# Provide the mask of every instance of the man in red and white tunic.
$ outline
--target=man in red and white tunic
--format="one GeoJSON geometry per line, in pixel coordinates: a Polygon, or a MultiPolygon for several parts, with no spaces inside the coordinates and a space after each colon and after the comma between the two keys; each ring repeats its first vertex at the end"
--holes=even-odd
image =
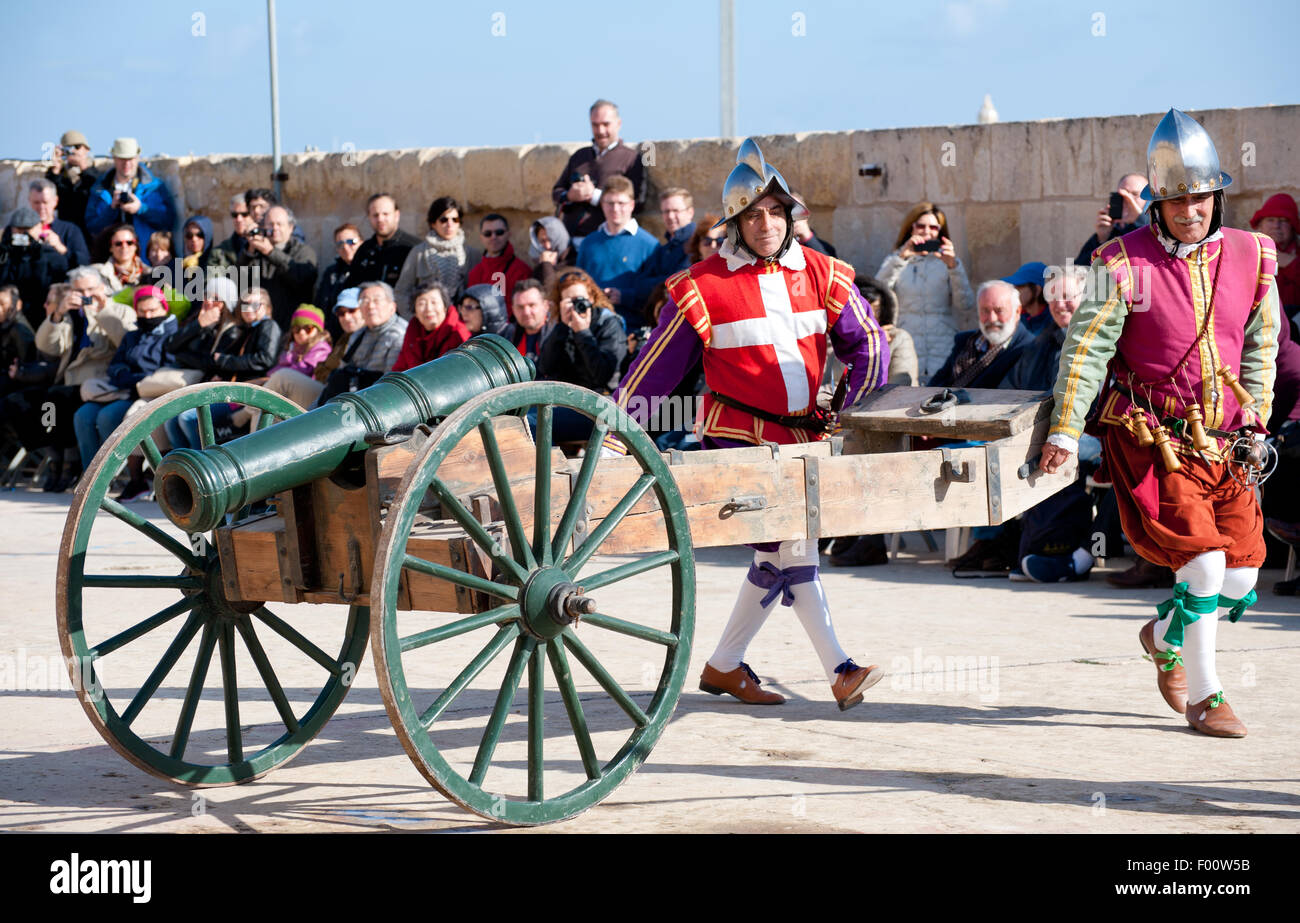
{"type": "MultiPolygon", "coordinates": [[[[824,418],[815,405],[830,346],[848,368],[845,407],[887,381],[888,345],[879,324],[853,284],[852,266],[799,244],[793,235],[793,222],[808,213],[752,141],[744,142],[723,193],[727,238],[719,253],[666,280],[668,299],[656,328],[625,377],[614,399],[635,418],[671,392],[701,358],[710,393],[704,397],[697,430],[705,448],[812,442],[827,437],[824,418]]],[[[701,689],[714,694],[728,693],[749,704],[781,704],[783,696],[761,689],[759,679],[743,660],[746,649],[778,602],[793,608],[814,645],[841,710],[861,702],[864,691],[884,676],[881,667],[856,665],[838,644],[819,574],[816,540],[755,544],[755,556],[728,623],[701,676],[701,689]]]]}

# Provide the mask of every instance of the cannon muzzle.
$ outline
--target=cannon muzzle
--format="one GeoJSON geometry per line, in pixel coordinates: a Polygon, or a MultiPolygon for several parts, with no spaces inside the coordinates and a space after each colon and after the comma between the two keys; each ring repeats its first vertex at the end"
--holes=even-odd
{"type": "Polygon", "coordinates": [[[206,532],[223,523],[225,515],[249,503],[335,473],[354,453],[452,413],[464,402],[491,389],[533,379],[534,368],[509,341],[493,334],[474,338],[452,352],[407,372],[389,373],[372,387],[335,397],[324,406],[222,445],[201,449],[175,449],[167,455],[156,470],[156,495],[160,506],[171,521],[188,533],[206,532]]]}

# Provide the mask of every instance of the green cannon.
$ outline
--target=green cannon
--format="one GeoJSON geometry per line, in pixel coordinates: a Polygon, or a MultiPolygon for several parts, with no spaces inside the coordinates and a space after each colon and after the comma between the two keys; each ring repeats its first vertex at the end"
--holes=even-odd
{"type": "Polygon", "coordinates": [[[608,398],[563,382],[531,381],[532,369],[506,340],[484,336],[428,364],[307,412],[264,388],[238,383],[199,384],[173,392],[128,415],[83,474],[64,529],[57,584],[58,635],[83,709],[109,745],[148,774],[193,787],[248,783],[290,761],[317,735],[353,687],[377,688],[394,731],[416,768],[444,796],[494,823],[539,824],[567,819],[603,800],[644,762],[668,723],[691,665],[695,602],[694,547],[1000,523],[1070,482],[1072,470],[1045,477],[1026,465],[1045,440],[1048,402],[1024,392],[968,392],[970,401],[940,415],[916,411],[935,389],[883,389],[843,415],[845,438],[812,444],[661,454],[643,430],[608,398]],[[151,468],[161,511],[115,502],[111,486],[135,453],[151,468]],[[213,432],[212,407],[234,402],[260,412],[256,431],[219,445],[213,432]],[[163,452],[163,424],[189,411],[197,412],[201,447],[163,452]],[[903,452],[911,435],[984,440],[981,445],[903,452]],[[556,420],[589,419],[591,434],[577,444],[560,444],[556,420]],[[601,457],[609,434],[628,446],[625,457],[601,457]],[[362,670],[366,643],[373,645],[373,674],[362,670]],[[271,511],[250,512],[265,497],[271,511]]]}

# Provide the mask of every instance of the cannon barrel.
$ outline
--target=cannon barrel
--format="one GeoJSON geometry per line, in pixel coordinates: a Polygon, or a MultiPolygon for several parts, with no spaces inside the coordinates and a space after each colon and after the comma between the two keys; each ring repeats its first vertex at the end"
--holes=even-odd
{"type": "Polygon", "coordinates": [[[361,391],[339,395],[321,407],[218,446],[201,449],[177,449],[167,454],[155,473],[158,503],[171,521],[189,533],[206,532],[223,523],[225,515],[253,502],[339,471],[353,453],[451,413],[464,402],[491,389],[533,379],[535,369],[508,340],[494,335],[479,336],[444,356],[406,372],[387,374],[377,383],[361,391]]]}

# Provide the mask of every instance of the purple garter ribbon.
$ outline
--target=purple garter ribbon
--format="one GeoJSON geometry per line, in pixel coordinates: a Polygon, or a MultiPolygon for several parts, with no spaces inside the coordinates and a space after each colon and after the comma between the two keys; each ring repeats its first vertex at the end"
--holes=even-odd
{"type": "Polygon", "coordinates": [[[765,609],[779,594],[783,606],[793,606],[794,596],[791,587],[798,584],[811,582],[816,579],[818,572],[817,565],[794,566],[780,570],[768,561],[761,564],[752,562],[747,576],[748,581],[760,588],[768,590],[760,602],[765,609]]]}

